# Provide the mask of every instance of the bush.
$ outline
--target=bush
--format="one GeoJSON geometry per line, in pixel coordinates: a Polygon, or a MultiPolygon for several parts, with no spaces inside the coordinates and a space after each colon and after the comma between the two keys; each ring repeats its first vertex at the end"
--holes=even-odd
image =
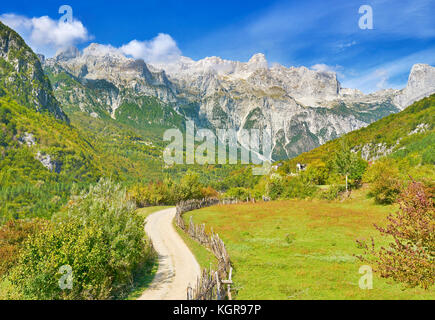
{"type": "Polygon", "coordinates": [[[271,175],[266,185],[266,191],[268,196],[273,200],[277,199],[282,196],[282,194],[284,190],[284,183],[283,179],[280,175],[276,173],[271,175]]]}
{"type": "Polygon", "coordinates": [[[329,170],[324,163],[315,163],[317,164],[312,164],[308,166],[308,167],[304,173],[311,183],[318,185],[322,185],[326,184],[329,176],[329,170]]]}
{"type": "Polygon", "coordinates": [[[25,241],[29,237],[43,230],[48,224],[48,220],[38,219],[31,220],[11,220],[0,228],[0,278],[8,273],[11,268],[17,264],[20,251],[25,241]]]}
{"type": "Polygon", "coordinates": [[[126,283],[131,281],[133,273],[146,256],[146,249],[144,225],[144,220],[135,213],[136,206],[132,202],[127,200],[126,192],[120,185],[116,184],[109,180],[103,179],[97,184],[90,187],[89,191],[73,196],[67,211],[68,218],[77,219],[85,226],[92,226],[96,223],[103,231],[103,233],[111,248],[110,255],[109,264],[112,270],[113,284],[115,291],[126,283]]]}
{"type": "Polygon", "coordinates": [[[184,175],[179,184],[175,185],[175,189],[177,196],[177,201],[184,201],[192,199],[200,199],[203,197],[202,190],[203,186],[199,180],[199,175],[196,173],[189,172],[185,175],[184,175]]]}
{"type": "Polygon", "coordinates": [[[337,199],[340,194],[346,191],[345,188],[345,186],[341,185],[330,185],[328,189],[324,190],[321,191],[318,196],[319,196],[320,199],[331,200],[337,199]]]}
{"type": "Polygon", "coordinates": [[[134,204],[126,199],[126,192],[118,185],[106,179],[78,194],[74,193],[65,212],[54,217],[53,222],[47,230],[30,238],[24,247],[17,266],[12,270],[10,279],[13,285],[29,299],[104,299],[116,296],[122,296],[131,284],[135,273],[146,261],[152,258],[151,248],[145,243],[144,220],[136,214],[134,204]],[[72,289],[61,290],[58,283],[60,277],[59,268],[64,265],[71,265],[74,279],[72,289]]]}
{"type": "Polygon", "coordinates": [[[220,195],[215,189],[210,186],[209,186],[201,189],[202,198],[218,198],[220,195]]]}
{"type": "MultiPolygon", "coordinates": [[[[357,242],[365,248],[367,253],[373,257],[373,261],[377,267],[375,271],[378,271],[382,277],[391,278],[395,280],[406,284],[411,287],[419,286],[427,289],[433,285],[435,281],[435,270],[434,266],[435,254],[435,215],[433,199],[434,194],[421,183],[413,181],[401,195],[399,202],[400,204],[400,210],[395,214],[388,215],[388,224],[385,228],[377,226],[375,227],[382,235],[391,237],[393,241],[386,248],[382,247],[377,251],[373,240],[370,250],[366,243],[357,242]]],[[[370,257],[358,257],[364,261],[368,261],[370,257]]]]}
{"type": "Polygon", "coordinates": [[[11,282],[23,295],[24,299],[42,299],[46,300],[59,299],[106,299],[110,296],[111,286],[111,269],[109,264],[111,247],[105,239],[102,229],[95,226],[85,228],[78,222],[53,224],[45,231],[36,235],[26,243],[16,268],[12,270],[10,278],[11,282]],[[62,290],[59,284],[59,279],[63,276],[59,271],[63,265],[69,265],[72,269],[72,289],[62,290]]]}
{"type": "Polygon", "coordinates": [[[138,207],[162,205],[174,205],[181,201],[184,201],[192,199],[201,199],[209,197],[218,197],[219,195],[215,189],[209,186],[205,187],[200,183],[198,174],[189,172],[181,179],[180,183],[175,183],[172,179],[168,178],[163,181],[150,183],[145,186],[136,186],[129,191],[129,198],[135,202],[138,207]]]}
{"type": "Polygon", "coordinates": [[[380,204],[390,204],[395,202],[402,189],[402,184],[399,178],[399,171],[393,160],[387,159],[376,162],[372,167],[369,168],[364,176],[364,181],[371,183],[369,194],[370,196],[374,197],[376,202],[380,204]]]}
{"type": "Polygon", "coordinates": [[[302,175],[286,179],[284,186],[284,189],[282,194],[282,198],[298,198],[303,199],[308,198],[314,195],[317,190],[316,186],[315,186],[308,180],[302,175]]]}
{"type": "Polygon", "coordinates": [[[236,199],[243,201],[244,201],[248,198],[250,198],[250,192],[248,189],[241,187],[234,187],[236,188],[231,188],[226,192],[225,196],[229,198],[236,199]]]}

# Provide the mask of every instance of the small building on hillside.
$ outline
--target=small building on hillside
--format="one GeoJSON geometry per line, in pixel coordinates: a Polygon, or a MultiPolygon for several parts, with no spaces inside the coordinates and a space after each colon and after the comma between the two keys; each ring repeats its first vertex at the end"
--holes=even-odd
{"type": "Polygon", "coordinates": [[[305,170],[307,166],[307,164],[305,164],[297,163],[296,166],[296,168],[298,172],[301,171],[305,171],[305,170]]]}

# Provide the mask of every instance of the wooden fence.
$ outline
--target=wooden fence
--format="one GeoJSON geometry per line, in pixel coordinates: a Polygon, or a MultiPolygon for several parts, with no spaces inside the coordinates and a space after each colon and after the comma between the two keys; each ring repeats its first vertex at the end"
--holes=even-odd
{"type": "Polygon", "coordinates": [[[214,233],[212,229],[210,233],[205,232],[205,224],[195,225],[191,216],[188,226],[185,225],[182,215],[186,212],[193,210],[218,204],[227,204],[238,203],[237,200],[230,199],[220,200],[216,198],[199,200],[190,200],[177,204],[175,223],[193,239],[203,245],[214,254],[218,261],[217,270],[207,269],[202,270],[201,276],[197,280],[196,286],[187,288],[187,300],[211,300],[216,299],[218,300],[231,299],[232,269],[230,258],[227,251],[224,243],[218,234],[214,233]]]}

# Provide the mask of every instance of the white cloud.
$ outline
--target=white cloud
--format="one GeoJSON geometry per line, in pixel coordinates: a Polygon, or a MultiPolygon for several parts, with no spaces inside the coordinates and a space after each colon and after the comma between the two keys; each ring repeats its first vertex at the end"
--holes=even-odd
{"type": "Polygon", "coordinates": [[[96,43],[92,43],[87,47],[83,49],[83,54],[86,55],[98,56],[113,55],[120,55],[124,56],[124,54],[117,48],[116,48],[109,44],[109,45],[100,44],[96,43]]]}
{"type": "Polygon", "coordinates": [[[47,16],[29,18],[24,16],[13,14],[2,14],[0,17],[0,21],[7,25],[19,33],[33,50],[38,53],[42,53],[48,56],[53,55],[58,49],[66,47],[90,40],[91,38],[87,30],[79,20],[75,19],[71,22],[67,23],[54,20],[47,16]]]}
{"type": "Polygon", "coordinates": [[[342,73],[343,67],[339,65],[332,66],[330,65],[324,64],[320,63],[322,64],[316,64],[310,67],[311,69],[316,71],[319,72],[333,72],[337,74],[340,78],[345,78],[345,75],[342,73]]]}
{"type": "Polygon", "coordinates": [[[144,41],[132,40],[127,44],[122,46],[120,49],[121,52],[136,59],[142,59],[148,63],[165,63],[172,62],[179,59],[181,55],[181,52],[176,43],[174,39],[168,34],[161,33],[154,38],[148,41],[144,41]]]}
{"type": "Polygon", "coordinates": [[[336,72],[339,67],[340,66],[331,66],[324,64],[316,64],[312,66],[311,65],[311,70],[312,69],[319,72],[336,72]]]}
{"type": "Polygon", "coordinates": [[[378,77],[379,81],[376,83],[376,87],[379,89],[384,89],[388,88],[388,71],[384,69],[378,69],[373,73],[378,77]]]}
{"type": "Polygon", "coordinates": [[[336,46],[336,47],[339,52],[351,47],[357,44],[357,41],[353,40],[354,41],[346,42],[338,43],[336,46]]]}
{"type": "Polygon", "coordinates": [[[343,87],[350,88],[357,88],[366,93],[373,92],[380,89],[390,88],[401,89],[406,86],[406,79],[401,80],[397,80],[397,77],[401,75],[408,75],[413,65],[417,63],[423,63],[431,65],[435,65],[435,47],[416,52],[411,54],[383,64],[351,76],[347,72],[348,76],[343,84],[343,87]]]}

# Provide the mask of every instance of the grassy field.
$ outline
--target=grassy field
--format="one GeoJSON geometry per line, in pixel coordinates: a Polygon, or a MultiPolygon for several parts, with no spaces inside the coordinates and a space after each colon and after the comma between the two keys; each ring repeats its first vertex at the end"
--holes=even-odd
{"type": "Polygon", "coordinates": [[[220,205],[186,213],[184,217],[187,222],[192,214],[195,223],[205,223],[208,228],[212,227],[225,242],[235,268],[234,280],[238,290],[237,299],[435,299],[435,290],[407,289],[401,285],[374,275],[372,290],[363,290],[359,288],[358,282],[361,276],[358,271],[362,264],[354,255],[362,254],[356,243],[355,239],[369,239],[372,235],[377,242],[386,244],[386,239],[380,239],[372,223],[383,224],[388,213],[397,210],[397,207],[375,205],[362,191],[353,194],[353,199],[342,202],[330,202],[318,200],[292,200],[268,202],[254,204],[220,205]]]}
{"type": "Polygon", "coordinates": [[[210,265],[216,271],[217,264],[217,260],[213,253],[207,249],[199,243],[191,238],[190,236],[177,226],[173,223],[175,229],[194,255],[199,264],[202,270],[204,268],[210,269],[210,265]]]}

